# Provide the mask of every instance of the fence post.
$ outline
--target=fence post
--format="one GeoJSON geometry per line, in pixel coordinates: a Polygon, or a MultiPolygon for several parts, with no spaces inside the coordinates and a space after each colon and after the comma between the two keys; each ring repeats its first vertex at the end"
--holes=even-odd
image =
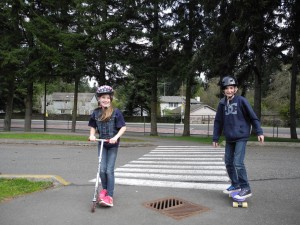
{"type": "Polygon", "coordinates": [[[210,128],[209,130],[210,124],[210,115],[208,115],[208,131],[207,135],[209,138],[209,134],[210,128]]]}
{"type": "Polygon", "coordinates": [[[146,128],[145,121],[145,119],[146,121],[145,116],[143,116],[144,122],[144,137],[146,134],[146,128]]]}
{"type": "Polygon", "coordinates": [[[174,115],[174,136],[176,136],[175,129],[176,131],[176,117],[174,115]]]}

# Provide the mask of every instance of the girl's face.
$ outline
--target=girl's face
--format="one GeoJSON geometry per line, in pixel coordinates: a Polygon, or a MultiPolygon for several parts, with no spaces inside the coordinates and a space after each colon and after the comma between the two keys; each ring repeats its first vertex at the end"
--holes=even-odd
{"type": "Polygon", "coordinates": [[[229,99],[233,97],[236,93],[238,89],[236,86],[226,86],[224,90],[224,95],[229,99]]]}
{"type": "Polygon", "coordinates": [[[105,95],[101,95],[98,99],[99,102],[101,107],[109,107],[111,103],[111,99],[109,94],[103,94],[105,95]]]}

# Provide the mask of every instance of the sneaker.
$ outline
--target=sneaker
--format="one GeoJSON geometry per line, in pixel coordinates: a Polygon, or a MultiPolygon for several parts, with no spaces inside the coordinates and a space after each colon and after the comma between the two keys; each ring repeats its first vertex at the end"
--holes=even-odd
{"type": "Polygon", "coordinates": [[[106,191],[108,190],[105,189],[101,190],[101,191],[99,195],[98,202],[100,202],[106,197],[108,192],[106,191]]]}
{"type": "Polygon", "coordinates": [[[108,196],[105,196],[103,200],[102,200],[100,204],[103,206],[108,206],[112,207],[113,205],[113,198],[112,197],[107,195],[108,196]]]}
{"type": "Polygon", "coordinates": [[[231,186],[227,188],[227,189],[222,192],[225,194],[229,194],[233,192],[238,192],[242,190],[239,188],[237,188],[231,185],[231,186]]]}
{"type": "Polygon", "coordinates": [[[252,196],[252,193],[250,189],[248,188],[242,188],[242,190],[238,193],[240,194],[235,195],[234,198],[240,200],[242,200],[252,196]]]}

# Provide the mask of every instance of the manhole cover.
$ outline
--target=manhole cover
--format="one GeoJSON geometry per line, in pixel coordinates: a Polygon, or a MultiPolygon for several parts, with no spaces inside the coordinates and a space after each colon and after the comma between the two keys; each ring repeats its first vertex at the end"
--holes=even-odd
{"type": "Polygon", "coordinates": [[[168,197],[170,198],[165,198],[156,200],[149,202],[144,203],[144,206],[148,208],[152,209],[177,220],[178,220],[197,214],[208,211],[210,209],[203,206],[199,205],[180,199],[172,197],[168,197]]]}

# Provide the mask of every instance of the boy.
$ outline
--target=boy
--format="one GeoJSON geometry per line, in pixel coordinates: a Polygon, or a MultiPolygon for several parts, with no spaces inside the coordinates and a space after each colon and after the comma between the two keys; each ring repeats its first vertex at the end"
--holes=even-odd
{"type": "Polygon", "coordinates": [[[239,191],[239,194],[234,197],[238,199],[243,199],[252,196],[252,193],[248,181],[246,169],[244,163],[245,154],[247,141],[250,135],[251,125],[258,137],[258,141],[262,143],[264,142],[264,137],[259,120],[249,103],[244,97],[235,95],[238,89],[237,86],[237,80],[233,77],[227,76],[222,79],[221,86],[225,97],[220,100],[217,111],[214,123],[213,140],[213,146],[217,148],[219,138],[223,131],[226,140],[225,153],[225,163],[227,172],[231,182],[231,186],[224,190],[224,193],[228,194],[234,191],[239,191]]]}

